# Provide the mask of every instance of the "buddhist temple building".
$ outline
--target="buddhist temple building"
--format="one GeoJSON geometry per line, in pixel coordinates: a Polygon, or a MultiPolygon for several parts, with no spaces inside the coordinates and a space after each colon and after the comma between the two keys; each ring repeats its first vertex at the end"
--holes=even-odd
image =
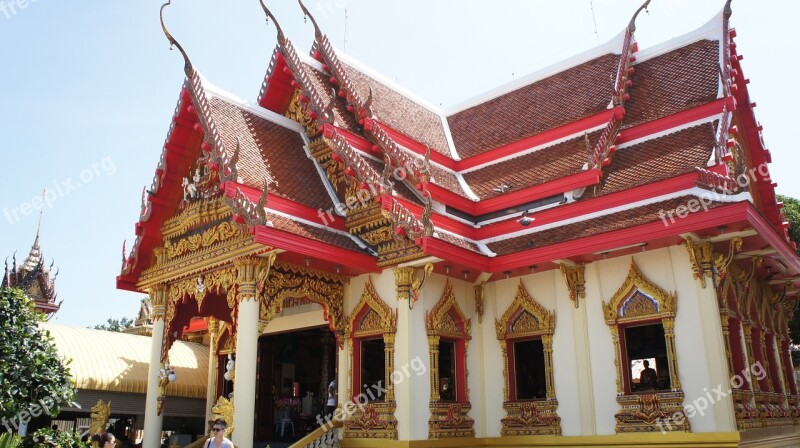
{"type": "Polygon", "coordinates": [[[12,257],[12,265],[8,266],[8,258],[5,262],[4,272],[0,288],[17,288],[23,290],[27,296],[33,300],[37,311],[45,314],[48,318],[57,312],[60,308],[61,302],[56,303],[57,294],[55,286],[55,281],[59,271],[52,273],[53,262],[49,266],[45,264],[40,242],[41,216],[38,224],[34,242],[26,259],[21,265],[17,265],[16,252],[12,257]]]}
{"type": "Polygon", "coordinates": [[[788,321],[796,309],[800,264],[769,169],[773,156],[764,143],[737,45],[730,2],[701,28],[651,48],[639,48],[635,38],[637,10],[621,33],[609,42],[446,110],[430,104],[337,50],[300,2],[315,36],[312,48],[298,51],[264,2],[260,4],[278,41],[253,104],[212,85],[191,62],[190,54],[169,32],[161,9],[165,37],[183,55],[185,78],[152,180],[144,189],[133,244],[124,247],[117,288],[149,294],[152,331],[143,448],[158,448],[165,401],[182,380],[170,381],[167,364],[177,355],[175,342],[198,334],[210,340],[206,403],[207,419],[225,415],[236,448],[290,440],[297,446],[389,447],[568,446],[787,446],[800,444],[800,399],[789,354],[788,321]],[[337,402],[334,412],[326,411],[329,397],[337,402]]]}

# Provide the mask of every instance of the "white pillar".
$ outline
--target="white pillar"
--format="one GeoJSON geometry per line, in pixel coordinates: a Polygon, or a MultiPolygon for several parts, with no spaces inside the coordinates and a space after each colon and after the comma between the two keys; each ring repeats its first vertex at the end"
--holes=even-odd
{"type": "Polygon", "coordinates": [[[207,393],[205,430],[205,434],[208,434],[210,430],[209,421],[211,418],[211,410],[217,399],[216,394],[218,373],[217,366],[217,361],[215,341],[218,333],[219,322],[215,318],[211,317],[208,321],[209,339],[209,356],[207,382],[207,393]]]}
{"type": "Polygon", "coordinates": [[[165,325],[164,316],[165,310],[166,286],[159,285],[150,289],[150,296],[153,306],[152,316],[153,322],[151,341],[151,349],[146,400],[145,409],[143,439],[142,448],[160,448],[163,416],[158,414],[158,373],[161,366],[161,356],[165,325]]]}
{"type": "Polygon", "coordinates": [[[234,389],[234,430],[232,441],[237,448],[252,448],[253,444],[256,384],[259,311],[259,304],[254,295],[239,301],[236,335],[236,355],[234,389]]]}

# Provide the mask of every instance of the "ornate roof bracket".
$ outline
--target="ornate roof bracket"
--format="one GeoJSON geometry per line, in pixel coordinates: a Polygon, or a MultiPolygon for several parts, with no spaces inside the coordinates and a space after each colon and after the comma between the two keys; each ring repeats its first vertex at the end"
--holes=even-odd
{"type": "Polygon", "coordinates": [[[581,263],[576,265],[570,266],[562,262],[559,266],[562,274],[569,290],[570,299],[573,301],[575,308],[578,308],[580,303],[579,298],[585,298],[585,280],[584,275],[585,269],[585,265],[581,263]]]}
{"type": "Polygon", "coordinates": [[[704,240],[698,242],[689,237],[685,237],[685,245],[687,249],[692,267],[694,278],[700,280],[702,288],[706,287],[705,277],[711,277],[714,288],[716,288],[720,281],[728,272],[728,270],[735,257],[736,253],[740,251],[744,241],[739,237],[735,237],[731,239],[727,256],[723,254],[714,252],[714,247],[712,242],[708,240],[704,240]]]}

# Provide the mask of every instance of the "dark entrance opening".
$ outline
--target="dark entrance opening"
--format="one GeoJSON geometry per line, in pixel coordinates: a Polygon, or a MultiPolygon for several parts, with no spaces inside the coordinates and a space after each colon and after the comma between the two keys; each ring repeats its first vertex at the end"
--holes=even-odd
{"type": "Polygon", "coordinates": [[[255,426],[255,440],[265,442],[294,442],[317,428],[316,415],[324,413],[327,400],[328,385],[336,378],[337,345],[334,334],[326,326],[277,334],[264,335],[259,339],[258,354],[258,366],[255,426]]]}

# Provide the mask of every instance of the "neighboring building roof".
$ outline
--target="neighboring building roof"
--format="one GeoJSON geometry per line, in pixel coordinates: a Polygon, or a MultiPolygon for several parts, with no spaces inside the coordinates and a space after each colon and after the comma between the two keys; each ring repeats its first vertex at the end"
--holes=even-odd
{"type": "MultiPolygon", "coordinates": [[[[73,327],[49,323],[42,323],[41,328],[49,332],[53,338],[58,352],[63,358],[72,360],[69,366],[76,388],[82,389],[143,394],[147,393],[147,385],[151,352],[151,337],[141,336],[107,331],[73,327]]],[[[198,344],[177,341],[170,350],[170,364],[177,376],[177,381],[167,386],[167,395],[172,396],[192,398],[206,398],[209,355],[209,347],[198,344]]]]}
{"type": "Polygon", "coordinates": [[[44,264],[40,241],[41,214],[34,242],[26,259],[21,266],[17,265],[16,254],[12,260],[12,265],[9,269],[7,258],[3,277],[0,287],[18,288],[23,290],[27,296],[35,302],[36,310],[50,316],[59,310],[60,302],[56,304],[57,293],[55,287],[55,282],[58,272],[51,276],[50,268],[44,264]]]}

